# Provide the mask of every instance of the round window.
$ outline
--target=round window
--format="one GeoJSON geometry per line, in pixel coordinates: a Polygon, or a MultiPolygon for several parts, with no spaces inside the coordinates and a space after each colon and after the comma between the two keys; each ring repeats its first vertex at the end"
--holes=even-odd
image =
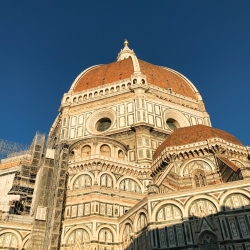
{"type": "Polygon", "coordinates": [[[177,125],[178,126],[176,121],[172,119],[168,119],[166,122],[169,128],[174,131],[175,130],[177,129],[177,125]]]}
{"type": "Polygon", "coordinates": [[[96,124],[96,129],[98,132],[102,132],[107,130],[111,125],[111,120],[108,118],[103,118],[99,120],[96,124]]]}
{"type": "Polygon", "coordinates": [[[107,110],[99,110],[90,115],[90,116],[87,120],[86,127],[89,132],[93,134],[100,134],[105,132],[111,129],[114,124],[115,118],[115,112],[112,112],[114,111],[109,109],[107,110]]]}

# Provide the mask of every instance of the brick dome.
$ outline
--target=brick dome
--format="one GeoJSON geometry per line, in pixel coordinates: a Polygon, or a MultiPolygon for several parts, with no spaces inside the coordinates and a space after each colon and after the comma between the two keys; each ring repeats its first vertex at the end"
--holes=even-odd
{"type": "MultiPolygon", "coordinates": [[[[83,91],[121,80],[130,78],[135,72],[132,58],[130,57],[108,64],[100,65],[90,68],[82,73],[76,80],[73,88],[73,92],[79,92],[83,91]]],[[[138,59],[139,68],[141,73],[146,76],[148,83],[165,89],[172,88],[172,91],[184,96],[196,99],[194,88],[190,85],[192,85],[189,80],[179,73],[171,69],[158,66],[152,64],[138,59]]]]}
{"type": "Polygon", "coordinates": [[[208,139],[215,138],[219,138],[236,145],[243,146],[243,145],[236,137],[225,131],[203,125],[197,125],[193,126],[180,128],[176,130],[158,147],[153,156],[153,160],[155,160],[161,153],[166,147],[179,146],[187,144],[197,143],[198,142],[205,141],[208,139]]]}

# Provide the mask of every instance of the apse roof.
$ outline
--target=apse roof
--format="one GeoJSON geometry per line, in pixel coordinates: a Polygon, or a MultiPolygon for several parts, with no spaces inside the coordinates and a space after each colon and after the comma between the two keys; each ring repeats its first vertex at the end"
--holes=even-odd
{"type": "Polygon", "coordinates": [[[154,154],[153,159],[156,159],[161,153],[165,148],[169,147],[178,146],[195,143],[203,141],[205,141],[208,139],[215,138],[219,138],[236,145],[243,146],[243,145],[236,137],[225,131],[203,125],[195,125],[193,126],[185,127],[177,129],[170,135],[167,138],[157,149],[154,154]]]}

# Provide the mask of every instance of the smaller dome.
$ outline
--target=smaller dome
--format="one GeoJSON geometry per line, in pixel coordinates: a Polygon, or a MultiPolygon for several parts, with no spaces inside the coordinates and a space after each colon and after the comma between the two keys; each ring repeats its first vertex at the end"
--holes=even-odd
{"type": "Polygon", "coordinates": [[[163,150],[167,147],[179,146],[189,144],[205,141],[208,139],[215,138],[219,138],[236,145],[243,146],[243,145],[236,137],[225,131],[203,125],[196,125],[188,127],[180,128],[176,130],[158,147],[153,156],[153,160],[155,160],[160,155],[163,150]]]}

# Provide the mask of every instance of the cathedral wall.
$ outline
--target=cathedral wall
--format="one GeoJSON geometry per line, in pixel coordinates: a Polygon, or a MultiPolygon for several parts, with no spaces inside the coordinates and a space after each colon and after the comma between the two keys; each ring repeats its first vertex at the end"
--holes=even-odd
{"type": "Polygon", "coordinates": [[[3,221],[0,221],[0,249],[9,249],[18,250],[26,247],[30,235],[31,229],[31,220],[28,222],[23,216],[19,216],[15,215],[15,216],[11,218],[11,216],[3,221]]]}
{"type": "Polygon", "coordinates": [[[247,181],[242,182],[238,181],[230,185],[217,185],[217,187],[209,187],[195,190],[191,190],[189,194],[182,192],[176,192],[171,194],[159,195],[150,195],[141,203],[137,205],[126,214],[119,219],[120,223],[120,241],[122,241],[122,245],[121,249],[132,249],[136,250],[149,249],[164,249],[168,248],[189,249],[207,249],[209,243],[212,249],[223,249],[227,250],[240,249],[249,249],[250,235],[250,187],[247,181]]]}

